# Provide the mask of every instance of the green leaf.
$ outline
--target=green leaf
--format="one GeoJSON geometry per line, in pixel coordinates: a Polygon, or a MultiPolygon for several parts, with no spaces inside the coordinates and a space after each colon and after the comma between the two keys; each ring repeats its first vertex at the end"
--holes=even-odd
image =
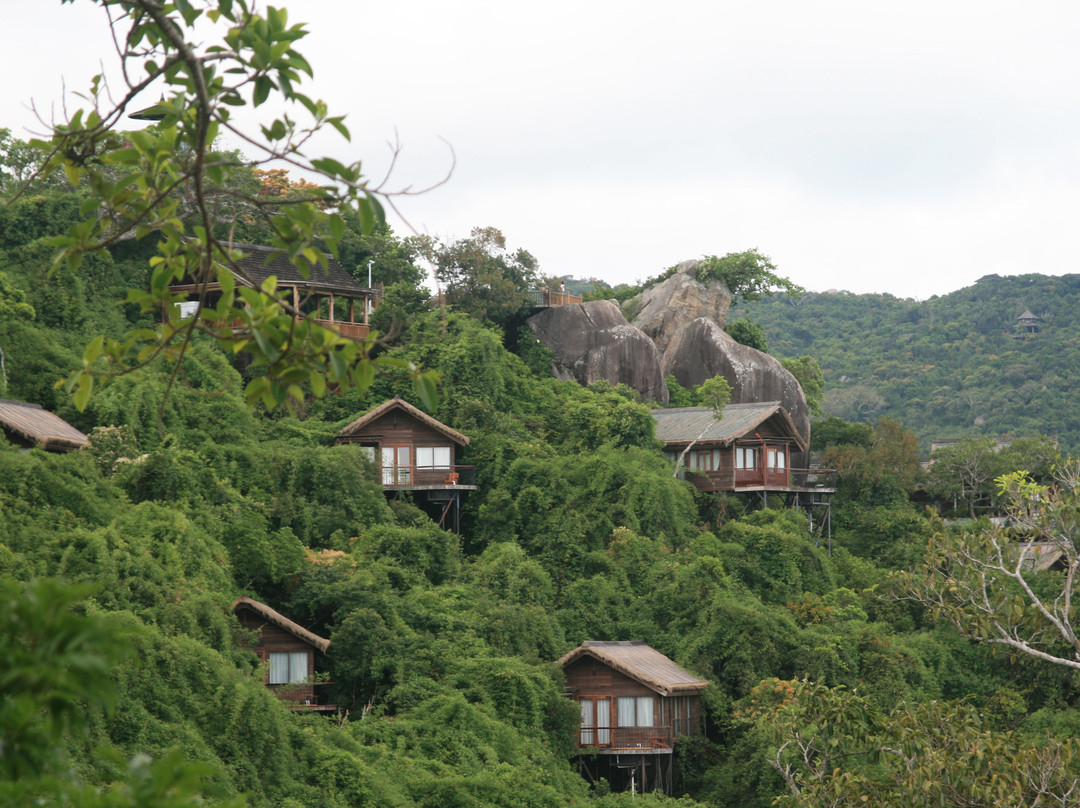
{"type": "Polygon", "coordinates": [[[101,353],[104,343],[104,335],[98,335],[89,343],[84,351],[83,360],[84,366],[89,366],[93,364],[101,353]]]}
{"type": "Polygon", "coordinates": [[[414,386],[415,390],[426,410],[430,413],[434,413],[438,411],[439,403],[439,396],[437,384],[437,375],[432,371],[427,371],[416,376],[414,380],[414,386]]]}
{"type": "Polygon", "coordinates": [[[266,101],[269,96],[270,92],[274,87],[273,81],[265,75],[258,77],[255,82],[255,86],[253,94],[253,105],[257,107],[266,101]]]}

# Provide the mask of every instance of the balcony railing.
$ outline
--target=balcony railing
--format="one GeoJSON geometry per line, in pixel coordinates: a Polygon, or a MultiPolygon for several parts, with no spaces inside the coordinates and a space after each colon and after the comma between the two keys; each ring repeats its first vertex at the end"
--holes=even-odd
{"type": "Polygon", "coordinates": [[[670,726],[602,728],[582,726],[579,731],[578,748],[595,747],[603,749],[634,750],[657,749],[671,749],[675,737],[670,726]]]}
{"type": "Polygon", "coordinates": [[[535,307],[552,307],[582,303],[582,295],[575,295],[559,291],[553,291],[546,289],[528,290],[526,294],[531,305],[535,307]]]}
{"type": "Polygon", "coordinates": [[[285,702],[289,710],[300,710],[333,709],[335,705],[328,704],[325,695],[315,689],[335,684],[331,682],[302,682],[287,684],[273,684],[267,685],[277,698],[285,702]]]}
{"type": "Polygon", "coordinates": [[[337,330],[344,336],[358,339],[362,339],[368,336],[370,329],[369,325],[360,323],[353,323],[337,321],[332,321],[324,319],[315,320],[319,325],[337,330]]]}
{"type": "Polygon", "coordinates": [[[476,467],[456,465],[455,466],[431,467],[402,466],[382,467],[380,473],[383,486],[393,488],[434,488],[451,487],[459,485],[475,485],[476,477],[476,467]]]}
{"type": "Polygon", "coordinates": [[[735,491],[748,488],[793,489],[836,489],[837,473],[832,469],[798,469],[794,468],[782,469],[767,469],[755,468],[717,471],[703,471],[688,469],[684,470],[684,478],[692,482],[701,491],[735,491]]]}

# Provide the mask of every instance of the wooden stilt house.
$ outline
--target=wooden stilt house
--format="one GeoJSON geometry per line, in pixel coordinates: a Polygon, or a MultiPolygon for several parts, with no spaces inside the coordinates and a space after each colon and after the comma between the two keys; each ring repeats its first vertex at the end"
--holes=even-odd
{"type": "Polygon", "coordinates": [[[314,683],[316,652],[325,653],[330,642],[299,625],[265,604],[248,597],[241,597],[234,602],[232,609],[244,629],[258,632],[258,638],[252,650],[261,658],[266,667],[266,684],[279,698],[288,703],[289,709],[323,712],[336,712],[336,705],[326,703],[319,691],[331,682],[314,683]]]}
{"type": "MultiPolygon", "coordinates": [[[[317,263],[311,265],[308,277],[304,277],[280,250],[257,245],[235,244],[234,248],[243,252],[244,256],[235,262],[234,275],[238,284],[257,288],[272,276],[276,277],[278,290],[296,310],[311,316],[321,325],[332,327],[346,336],[361,338],[368,336],[370,314],[381,296],[381,288],[366,288],[356,282],[340,263],[329,256],[326,268],[317,263]]],[[[201,293],[204,306],[214,306],[221,293],[220,284],[215,281],[202,286],[190,278],[169,288],[172,294],[189,296],[190,303],[180,305],[182,315],[193,314],[201,293]]]]}
{"type": "Polygon", "coordinates": [[[676,775],[671,751],[679,737],[698,734],[701,722],[700,694],[709,683],[685,671],[670,659],[642,641],[587,641],[558,661],[566,675],[567,692],[580,706],[581,720],[576,739],[579,770],[590,779],[605,778],[618,790],[652,790],[658,788],[669,794],[673,794],[676,775]]]}
{"type": "Polygon", "coordinates": [[[813,522],[816,515],[827,528],[830,522],[830,499],[836,488],[836,471],[830,469],[793,467],[793,461],[805,457],[810,441],[798,431],[782,404],[775,402],[728,404],[718,419],[709,407],[660,408],[652,411],[656,424],[656,438],[664,443],[667,456],[679,466],[679,475],[703,492],[748,494],[757,497],[767,506],[771,495],[780,495],[788,506],[805,509],[813,522]]]}
{"type": "Polygon", "coordinates": [[[476,490],[474,467],[457,464],[457,450],[469,443],[469,438],[396,396],[356,419],[338,433],[337,443],[356,443],[366,448],[372,461],[376,464],[385,491],[400,498],[405,492],[423,492],[439,512],[439,524],[459,531],[460,503],[463,492],[476,490]]]}

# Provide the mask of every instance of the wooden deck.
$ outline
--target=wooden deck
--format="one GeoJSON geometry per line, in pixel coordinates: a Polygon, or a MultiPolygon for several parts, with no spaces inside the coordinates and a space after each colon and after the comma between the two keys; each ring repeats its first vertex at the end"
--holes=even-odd
{"type": "Polygon", "coordinates": [[[693,483],[699,491],[716,492],[743,492],[772,491],[799,493],[815,493],[830,494],[836,491],[837,472],[832,469],[756,469],[748,469],[709,471],[697,471],[688,469],[680,473],[681,477],[693,483]]]}
{"type": "Polygon", "coordinates": [[[555,292],[545,289],[538,290],[528,290],[526,293],[529,299],[530,304],[535,308],[558,307],[558,306],[580,304],[583,302],[583,295],[575,295],[563,292],[555,292]]]}
{"type": "Polygon", "coordinates": [[[387,489],[404,490],[477,490],[476,481],[476,470],[474,466],[455,465],[451,468],[427,468],[412,466],[385,467],[379,469],[383,487],[387,489]]]}
{"type": "Polygon", "coordinates": [[[667,726],[599,728],[582,726],[579,732],[578,749],[587,749],[590,754],[610,754],[630,752],[637,754],[670,754],[674,743],[674,738],[671,728],[667,726]]]}
{"type": "Polygon", "coordinates": [[[356,339],[362,339],[367,337],[370,332],[370,328],[367,324],[325,320],[326,319],[319,319],[314,321],[321,326],[337,330],[344,336],[356,339]]]}

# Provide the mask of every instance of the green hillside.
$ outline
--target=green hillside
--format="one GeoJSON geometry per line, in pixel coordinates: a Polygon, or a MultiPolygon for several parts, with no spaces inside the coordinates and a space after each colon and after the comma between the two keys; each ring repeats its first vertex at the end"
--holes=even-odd
{"type": "Polygon", "coordinates": [[[734,306],[731,317],[747,316],[763,325],[770,353],[781,357],[814,356],[825,374],[825,412],[850,420],[871,421],[881,415],[896,417],[917,434],[925,452],[931,440],[940,438],[1055,435],[1066,452],[1080,451],[1080,404],[1073,395],[1074,377],[1080,364],[1080,275],[1053,277],[1032,274],[1007,277],[987,277],[962,290],[921,302],[884,295],[859,295],[847,293],[807,293],[794,300],[783,295],[734,306]],[[1017,328],[1017,318],[1027,309],[1039,318],[1039,332],[1029,335],[1017,328]]]}
{"type": "Polygon", "coordinates": [[[1073,630],[1080,471],[1039,447],[995,456],[1039,459],[1037,482],[1016,468],[991,505],[1014,521],[946,524],[935,510],[911,503],[922,482],[917,439],[898,414],[922,434],[1053,432],[1075,447],[1068,405],[1074,279],[998,279],[926,304],[844,295],[769,300],[748,311],[765,325],[774,354],[820,360],[835,418],[818,421],[816,443],[840,477],[829,520],[814,520],[776,496],[699,493],[664,456],[649,403],[623,385],[563,383],[550,376],[551,354],[521,328],[540,267],[492,226],[452,242],[396,236],[379,216],[390,195],[369,187],[359,165],[305,157],[313,132],[289,116],[249,130],[260,160],[305,166],[321,185],[213,149],[214,134],[271,98],[345,136],[345,123],[299,89],[312,68],[294,46],[306,33],[281,10],[234,1],[99,0],[114,12],[129,94],[87,100],[116,109],[75,112],[47,146],[0,136],[0,398],[41,405],[89,434],[89,446],[63,455],[25,446],[25,427],[0,436],[0,806],[66,808],[528,808],[1077,805],[1080,791],[1080,648],[1073,630]],[[460,533],[443,530],[432,502],[391,489],[362,446],[334,444],[343,426],[397,395],[463,436],[456,462],[474,467],[476,490],[465,492],[460,533]],[[643,640],[707,685],[690,735],[664,746],[646,694],[614,700],[615,690],[571,693],[557,660],[586,640],[643,640]],[[354,278],[373,273],[386,287],[368,339],[318,325],[352,309],[339,298],[244,286],[233,242],[276,245],[298,271],[321,272],[328,248],[354,278]],[[261,660],[230,608],[247,595],[329,641],[315,674],[336,714],[293,711],[267,687],[276,659],[261,660]],[[617,777],[589,781],[574,762],[586,700],[643,739],[635,754],[672,754],[680,780],[674,796],[618,790],[617,777]],[[146,100],[157,123],[135,133],[109,129],[146,100]],[[182,316],[169,288],[182,281],[201,291],[203,307],[182,316]],[[1012,323],[1025,307],[1044,318],[1040,335],[1012,340],[1012,323]],[[431,311],[419,256],[435,268],[443,295],[431,311]],[[1045,538],[1036,559],[1027,538],[1045,538]]]}

